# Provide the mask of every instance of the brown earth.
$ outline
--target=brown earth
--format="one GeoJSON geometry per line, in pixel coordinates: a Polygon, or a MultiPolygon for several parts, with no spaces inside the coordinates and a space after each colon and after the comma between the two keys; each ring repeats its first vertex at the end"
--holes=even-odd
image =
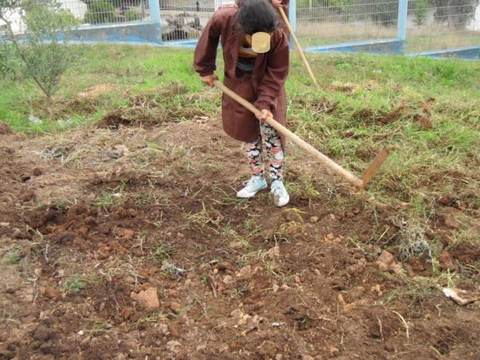
{"type": "Polygon", "coordinates": [[[15,134],[4,124],[0,129],[0,237],[2,281],[0,287],[3,308],[0,325],[0,359],[249,359],[480,359],[480,304],[477,297],[480,268],[480,247],[468,242],[454,243],[455,234],[465,228],[480,230],[479,209],[464,209],[455,194],[440,194],[436,206],[438,216],[431,219],[424,237],[410,248],[396,246],[412,227],[398,220],[407,204],[397,201],[382,205],[366,191],[359,193],[292,144],[288,144],[287,182],[293,198],[286,208],[276,208],[266,191],[247,201],[235,198],[235,191],[248,176],[242,145],[225,136],[217,119],[192,115],[189,121],[178,122],[174,119],[150,127],[124,120],[117,111],[95,127],[75,130],[63,135],[28,138],[15,134]],[[458,297],[457,301],[444,295],[454,274],[458,297]],[[429,250],[427,242],[438,238],[443,247],[429,250]]]}

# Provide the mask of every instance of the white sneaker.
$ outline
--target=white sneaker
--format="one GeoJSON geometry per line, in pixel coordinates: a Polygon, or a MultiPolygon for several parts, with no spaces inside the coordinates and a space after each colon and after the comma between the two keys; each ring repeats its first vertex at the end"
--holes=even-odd
{"type": "Polygon", "coordinates": [[[271,194],[273,194],[274,202],[277,207],[281,207],[289,203],[290,198],[284,185],[282,181],[278,180],[276,180],[272,182],[271,187],[271,194]]]}
{"type": "Polygon", "coordinates": [[[265,179],[265,178],[258,176],[252,176],[250,180],[249,180],[244,183],[245,187],[241,189],[241,190],[237,192],[237,197],[240,198],[250,198],[256,195],[256,193],[268,187],[267,183],[265,179]]]}

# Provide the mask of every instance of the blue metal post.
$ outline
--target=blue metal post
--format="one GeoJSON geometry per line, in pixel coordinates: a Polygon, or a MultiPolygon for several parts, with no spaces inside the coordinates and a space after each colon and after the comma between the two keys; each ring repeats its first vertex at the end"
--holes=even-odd
{"type": "Polygon", "coordinates": [[[405,41],[406,39],[407,16],[408,10],[408,0],[399,0],[398,15],[398,22],[397,35],[398,39],[405,41]]]}
{"type": "Polygon", "coordinates": [[[160,35],[160,39],[161,38],[162,30],[161,24],[160,9],[160,1],[158,0],[148,0],[150,12],[150,20],[154,25],[154,26],[160,35]]]}
{"type": "Polygon", "coordinates": [[[148,0],[150,12],[150,21],[154,23],[160,24],[160,9],[159,0],[148,0]]]}
{"type": "MultiPolygon", "coordinates": [[[[295,32],[296,34],[296,24],[297,20],[296,13],[296,9],[297,5],[296,4],[296,0],[291,0],[289,3],[289,12],[288,16],[289,18],[289,22],[294,33],[295,32]]],[[[291,38],[290,40],[290,44],[294,43],[293,42],[291,38]]]]}

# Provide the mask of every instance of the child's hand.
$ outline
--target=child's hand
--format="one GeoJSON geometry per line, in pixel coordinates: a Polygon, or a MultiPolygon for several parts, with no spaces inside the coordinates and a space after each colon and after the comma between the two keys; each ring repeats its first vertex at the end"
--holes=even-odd
{"type": "Polygon", "coordinates": [[[218,77],[214,72],[213,74],[205,76],[201,76],[200,78],[201,82],[202,82],[210,86],[210,87],[214,87],[215,84],[214,83],[217,79],[218,81],[218,77]]]}
{"type": "Polygon", "coordinates": [[[256,118],[261,121],[264,122],[268,119],[267,118],[273,119],[273,115],[271,111],[267,109],[262,109],[260,113],[255,114],[256,118]]]}

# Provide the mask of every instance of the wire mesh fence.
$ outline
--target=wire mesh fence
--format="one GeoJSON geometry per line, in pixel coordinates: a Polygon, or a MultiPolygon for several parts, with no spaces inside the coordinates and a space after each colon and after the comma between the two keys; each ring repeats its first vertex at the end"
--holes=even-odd
{"type": "Polygon", "coordinates": [[[297,29],[296,34],[303,47],[319,47],[332,44],[402,38],[405,42],[405,53],[420,52],[470,46],[480,46],[480,8],[478,0],[413,0],[405,1],[405,14],[401,12],[402,1],[374,0],[342,1],[331,0],[315,1],[299,1],[296,12],[297,16],[297,29]]]}
{"type": "Polygon", "coordinates": [[[297,24],[296,35],[302,45],[306,47],[328,45],[339,43],[355,42],[396,37],[397,33],[396,25],[398,16],[398,1],[384,1],[380,4],[372,0],[365,1],[361,0],[354,2],[352,1],[341,4],[338,2],[328,0],[324,1],[310,1],[306,4],[299,2],[296,13],[297,17],[297,24]]]}
{"type": "Polygon", "coordinates": [[[422,0],[410,0],[407,21],[407,30],[406,53],[424,52],[435,50],[445,50],[457,48],[475,46],[480,47],[480,6],[478,0],[436,0],[429,2],[422,0]]]}

